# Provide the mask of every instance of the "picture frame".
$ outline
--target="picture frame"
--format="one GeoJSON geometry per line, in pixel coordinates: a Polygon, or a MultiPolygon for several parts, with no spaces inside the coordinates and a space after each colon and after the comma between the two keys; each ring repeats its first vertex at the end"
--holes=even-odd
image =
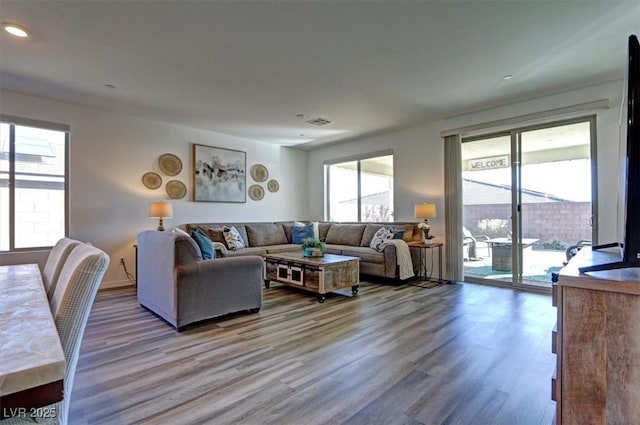
{"type": "Polygon", "coordinates": [[[192,172],[194,201],[207,202],[217,202],[246,203],[246,152],[237,150],[209,146],[197,144],[193,144],[193,168],[192,172]]]}

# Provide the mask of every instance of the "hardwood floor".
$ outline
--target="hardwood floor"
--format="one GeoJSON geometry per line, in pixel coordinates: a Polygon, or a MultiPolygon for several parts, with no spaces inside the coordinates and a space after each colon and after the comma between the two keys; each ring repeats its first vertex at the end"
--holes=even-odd
{"type": "Polygon", "coordinates": [[[133,288],[99,292],[84,337],[71,402],[70,423],[75,424],[318,424],[401,424],[548,425],[553,417],[554,403],[550,401],[550,380],[556,360],[549,350],[556,311],[551,305],[550,296],[471,284],[450,284],[428,289],[411,286],[390,286],[364,282],[356,298],[331,295],[323,305],[314,297],[276,284],[264,292],[264,303],[261,312],[216,320],[178,334],[170,326],[138,305],[133,288]]]}

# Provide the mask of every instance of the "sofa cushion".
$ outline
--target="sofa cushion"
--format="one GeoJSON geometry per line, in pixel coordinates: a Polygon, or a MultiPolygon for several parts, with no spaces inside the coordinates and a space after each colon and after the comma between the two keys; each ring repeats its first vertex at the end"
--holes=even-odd
{"type": "Polygon", "coordinates": [[[287,243],[287,238],[282,225],[274,223],[254,223],[245,225],[249,244],[249,246],[254,247],[282,244],[287,243]]]}
{"type": "Polygon", "coordinates": [[[326,238],[326,243],[331,244],[355,246],[360,246],[364,230],[366,226],[365,224],[332,224],[327,233],[326,238]]]}
{"type": "Polygon", "coordinates": [[[394,223],[393,228],[397,230],[404,230],[403,240],[407,242],[409,242],[414,240],[414,225],[410,223],[408,224],[395,224],[394,223]]]}
{"type": "Polygon", "coordinates": [[[371,243],[372,239],[374,235],[377,231],[385,226],[381,224],[380,225],[376,224],[367,224],[363,233],[362,239],[360,245],[360,246],[365,247],[369,247],[371,243]]]}
{"type": "Polygon", "coordinates": [[[318,237],[321,241],[325,242],[326,241],[326,237],[329,230],[332,225],[332,223],[325,223],[319,222],[318,225],[318,237]]]}
{"type": "Polygon", "coordinates": [[[244,243],[245,247],[249,245],[245,224],[231,223],[226,224],[220,223],[209,224],[207,223],[187,224],[186,229],[189,233],[193,230],[200,229],[205,232],[213,242],[220,242],[226,245],[226,241],[224,237],[224,228],[233,226],[240,234],[244,243]]]}
{"type": "Polygon", "coordinates": [[[223,230],[224,226],[220,225],[221,226],[209,225],[187,225],[186,228],[189,233],[194,230],[202,230],[209,238],[213,242],[217,242],[222,243],[226,246],[225,237],[224,239],[223,230]]]}
{"type": "Polygon", "coordinates": [[[302,244],[305,239],[314,237],[314,228],[313,224],[309,224],[305,225],[294,225],[292,229],[292,244],[302,244]]]}
{"type": "Polygon", "coordinates": [[[301,249],[300,245],[294,244],[279,244],[281,245],[277,245],[265,246],[264,249],[265,249],[267,253],[293,252],[301,251],[301,249]]]}
{"type": "Polygon", "coordinates": [[[212,242],[208,237],[202,230],[199,229],[191,232],[191,236],[198,245],[201,251],[202,255],[202,259],[206,260],[215,258],[215,252],[212,242]]]}
{"type": "Polygon", "coordinates": [[[225,259],[227,257],[244,256],[251,255],[264,256],[266,253],[266,249],[263,247],[246,247],[246,248],[234,251],[228,251],[228,253],[224,255],[225,259]]]}
{"type": "Polygon", "coordinates": [[[353,256],[361,258],[361,262],[374,263],[384,263],[385,257],[385,253],[376,251],[372,248],[366,247],[361,247],[343,246],[341,254],[348,256],[353,256]]]}
{"type": "Polygon", "coordinates": [[[184,235],[176,232],[175,243],[175,259],[176,265],[184,265],[203,260],[200,248],[191,236],[184,234],[184,235]]]}
{"type": "Polygon", "coordinates": [[[292,232],[293,222],[276,222],[276,224],[278,224],[282,225],[287,241],[287,243],[291,243],[292,239],[292,232]]]}
{"type": "Polygon", "coordinates": [[[325,253],[331,254],[342,255],[342,250],[347,246],[341,245],[334,245],[328,244],[326,245],[325,246],[325,253]]]}

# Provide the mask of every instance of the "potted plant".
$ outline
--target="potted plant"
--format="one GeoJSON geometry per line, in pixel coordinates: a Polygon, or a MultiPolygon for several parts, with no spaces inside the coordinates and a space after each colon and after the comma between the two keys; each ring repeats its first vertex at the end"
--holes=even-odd
{"type": "Polygon", "coordinates": [[[314,238],[305,238],[302,244],[302,248],[304,251],[304,255],[308,257],[316,257],[323,256],[324,252],[326,248],[324,243],[318,239],[314,238]]]}
{"type": "Polygon", "coordinates": [[[435,237],[432,235],[430,235],[430,226],[427,220],[425,220],[425,221],[418,224],[418,226],[423,232],[424,236],[423,243],[429,245],[427,244],[431,244],[433,238],[435,237]]]}

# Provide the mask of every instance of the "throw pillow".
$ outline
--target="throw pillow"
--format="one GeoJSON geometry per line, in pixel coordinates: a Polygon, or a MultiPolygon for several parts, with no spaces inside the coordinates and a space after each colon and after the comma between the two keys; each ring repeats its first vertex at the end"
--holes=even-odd
{"type": "Polygon", "coordinates": [[[196,230],[191,232],[191,236],[199,246],[202,253],[203,260],[206,260],[215,258],[215,250],[213,249],[213,245],[211,241],[205,233],[200,230],[196,230]]]}
{"type": "MultiPolygon", "coordinates": [[[[311,237],[320,240],[319,229],[319,221],[309,223],[313,226],[313,233],[311,237]]],[[[294,227],[299,227],[305,226],[309,225],[302,222],[295,221],[297,222],[294,222],[294,227]]]]}
{"type": "Polygon", "coordinates": [[[313,224],[307,224],[309,225],[297,226],[297,225],[292,227],[292,243],[297,244],[302,244],[304,239],[308,238],[312,238],[314,235],[313,228],[313,224]]]}
{"type": "Polygon", "coordinates": [[[393,238],[393,233],[390,229],[382,227],[374,235],[369,246],[377,251],[380,251],[383,243],[388,240],[393,238]]]}
{"type": "Polygon", "coordinates": [[[223,234],[227,245],[229,249],[234,250],[239,250],[245,248],[245,245],[241,235],[236,228],[232,226],[233,227],[225,227],[223,230],[223,234]]]}
{"type": "Polygon", "coordinates": [[[319,232],[319,223],[318,221],[314,221],[313,223],[312,221],[313,229],[313,236],[314,238],[319,240],[320,239],[319,232]]]}
{"type": "Polygon", "coordinates": [[[184,236],[190,236],[189,233],[188,233],[182,229],[178,227],[175,227],[171,230],[175,233],[180,234],[184,236]]]}
{"type": "Polygon", "coordinates": [[[403,239],[404,237],[405,231],[401,229],[393,229],[393,239],[403,239]]]}

